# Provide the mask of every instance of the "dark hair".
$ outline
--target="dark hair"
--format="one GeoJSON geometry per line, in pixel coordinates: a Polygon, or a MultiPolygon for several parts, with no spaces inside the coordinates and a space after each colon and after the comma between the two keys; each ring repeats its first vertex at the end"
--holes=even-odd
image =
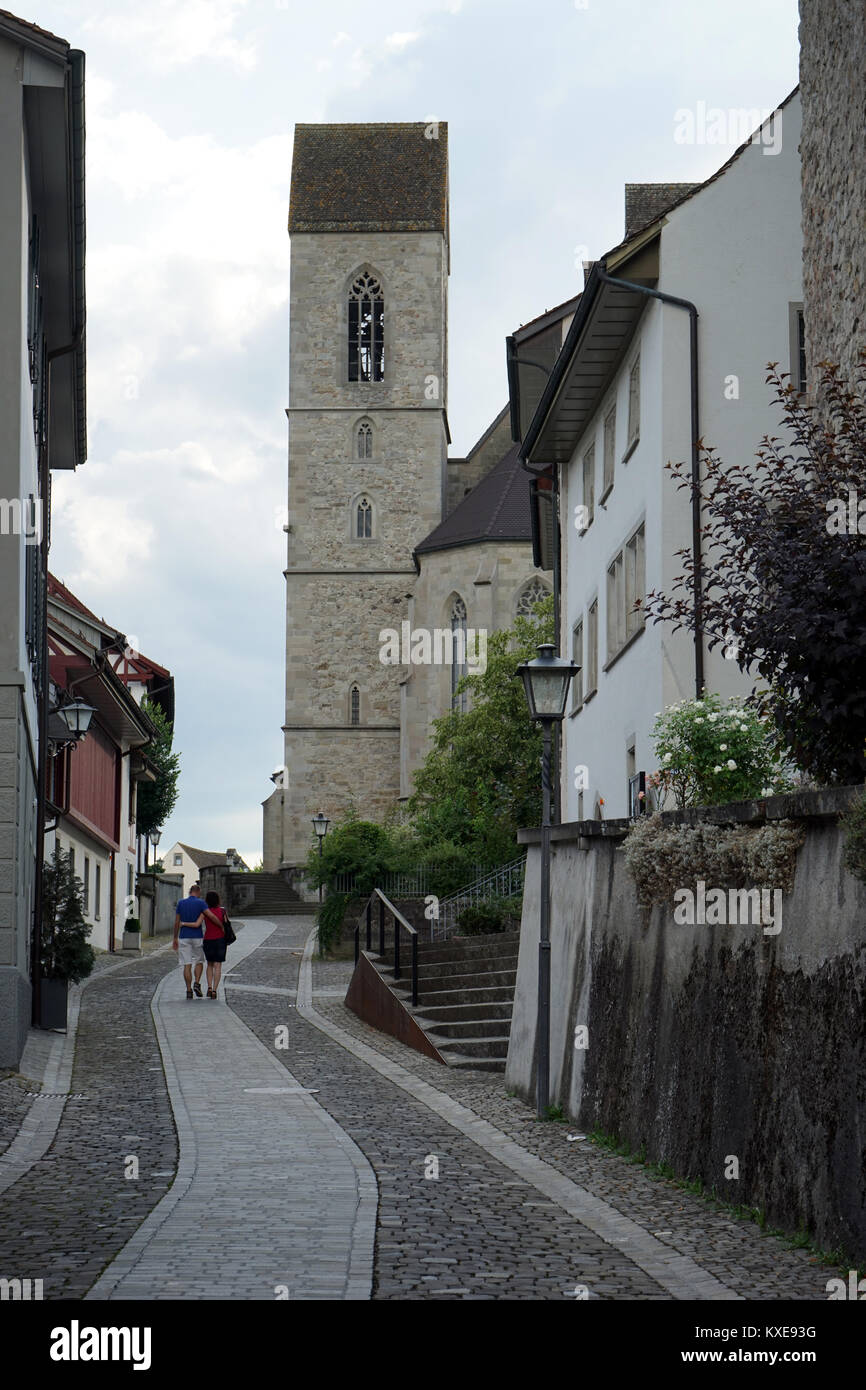
{"type": "Polygon", "coordinates": [[[206,900],[208,907],[213,908],[220,905],[220,899],[219,894],[212,890],[206,893],[206,900]]]}

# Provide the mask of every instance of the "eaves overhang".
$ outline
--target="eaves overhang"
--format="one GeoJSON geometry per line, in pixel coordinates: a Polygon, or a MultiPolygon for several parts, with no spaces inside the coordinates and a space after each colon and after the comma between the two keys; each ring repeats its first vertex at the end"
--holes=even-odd
{"type": "MultiPolygon", "coordinates": [[[[598,408],[627,351],[646,304],[646,297],[638,292],[604,282],[601,273],[610,270],[605,260],[593,264],[565,341],[528,428],[520,452],[521,459],[533,468],[568,462],[594,413],[598,408]]],[[[625,263],[634,268],[629,278],[652,288],[658,279],[658,239],[661,226],[655,226],[651,236],[641,236],[639,245],[629,246],[630,255],[617,263],[620,274],[625,263]]]]}

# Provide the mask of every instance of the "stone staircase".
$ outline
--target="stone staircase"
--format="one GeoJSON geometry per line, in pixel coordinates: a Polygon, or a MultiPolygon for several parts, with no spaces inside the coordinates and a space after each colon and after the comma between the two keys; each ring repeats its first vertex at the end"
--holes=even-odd
{"type": "Polygon", "coordinates": [[[261,917],[312,914],[316,912],[316,904],[303,902],[298,893],[290,887],[280,873],[236,873],[229,876],[231,911],[240,918],[247,917],[261,917]],[[250,888],[253,892],[253,898],[249,899],[250,888]]]}
{"type": "Polygon", "coordinates": [[[404,937],[401,943],[401,980],[393,979],[392,937],[388,937],[385,957],[373,958],[376,968],[443,1059],[450,1067],[500,1072],[505,1070],[516,980],[520,931],[435,942],[418,942],[418,1006],[411,1007],[411,955],[404,937]]]}

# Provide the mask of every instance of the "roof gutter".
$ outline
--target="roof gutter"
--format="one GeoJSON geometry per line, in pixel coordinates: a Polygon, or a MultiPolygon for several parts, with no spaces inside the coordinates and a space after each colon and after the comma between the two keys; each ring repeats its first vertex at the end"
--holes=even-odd
{"type": "Polygon", "coordinates": [[[704,675],[702,609],[702,555],[701,532],[700,451],[698,352],[698,312],[694,303],[638,283],[609,276],[603,262],[598,265],[598,278],[600,282],[623,288],[687,311],[689,315],[690,367],[691,486],[692,496],[692,536],[695,670],[695,699],[701,699],[704,691],[704,675]]]}
{"type": "Polygon", "coordinates": [[[85,125],[84,102],[85,54],[80,50],[69,50],[68,110],[69,114],[71,175],[70,212],[72,241],[73,307],[74,336],[68,343],[48,351],[48,363],[71,353],[75,354],[77,436],[76,441],[76,465],[83,463],[87,456],[86,419],[86,370],[84,348],[86,317],[85,263],[86,253],[85,176],[85,125]]]}

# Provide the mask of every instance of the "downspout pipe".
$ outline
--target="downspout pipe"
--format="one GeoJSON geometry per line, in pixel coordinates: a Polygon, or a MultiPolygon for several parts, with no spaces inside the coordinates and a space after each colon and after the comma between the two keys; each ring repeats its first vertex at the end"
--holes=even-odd
{"type": "Polygon", "coordinates": [[[698,359],[698,310],[693,302],[638,283],[610,276],[602,264],[598,266],[599,278],[602,282],[652,298],[686,311],[689,315],[690,367],[691,464],[692,501],[692,539],[694,606],[695,629],[694,636],[695,699],[702,699],[704,690],[704,666],[702,612],[702,553],[701,530],[700,453],[699,390],[698,359]]]}

